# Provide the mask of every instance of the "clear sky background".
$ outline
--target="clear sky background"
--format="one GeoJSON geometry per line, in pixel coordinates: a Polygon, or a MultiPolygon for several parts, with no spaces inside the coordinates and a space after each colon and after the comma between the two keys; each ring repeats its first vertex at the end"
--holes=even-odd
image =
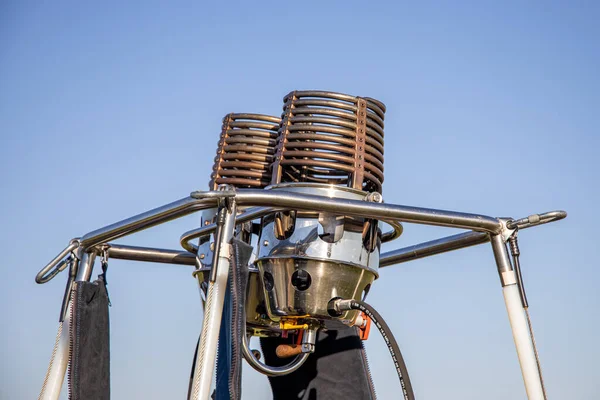
{"type": "MultiPolygon", "coordinates": [[[[556,209],[568,210],[568,220],[524,231],[520,236],[525,281],[550,399],[600,399],[598,367],[599,247],[598,243],[600,71],[600,10],[596,2],[421,2],[416,6],[395,2],[162,2],[49,2],[3,1],[0,5],[0,300],[2,305],[0,399],[33,399],[40,389],[54,341],[66,273],[45,285],[35,285],[34,275],[74,237],[206,188],[223,116],[230,112],[280,113],[283,95],[294,89],[320,89],[374,97],[387,104],[384,198],[387,202],[514,217],[556,209]]],[[[482,246],[383,269],[368,298],[390,324],[403,350],[418,399],[525,399],[525,392],[490,246],[482,246]]],[[[114,399],[185,399],[191,359],[203,315],[190,267],[111,261],[108,280],[111,299],[112,393],[114,399]]],[[[384,343],[375,331],[366,345],[380,399],[399,398],[399,385],[384,343]]],[[[177,248],[180,234],[199,225],[196,215],[123,239],[121,243],[177,248]]],[[[454,233],[451,229],[406,225],[404,235],[387,250],[454,233]]],[[[244,399],[269,399],[268,380],[245,367],[244,399]]]]}

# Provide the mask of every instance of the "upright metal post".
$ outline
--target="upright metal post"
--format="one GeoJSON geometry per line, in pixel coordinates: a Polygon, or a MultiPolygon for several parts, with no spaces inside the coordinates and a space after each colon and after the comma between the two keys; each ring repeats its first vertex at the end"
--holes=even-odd
{"type": "Polygon", "coordinates": [[[215,237],[215,248],[214,260],[209,281],[199,348],[195,364],[195,368],[192,386],[192,400],[205,400],[209,399],[216,358],[217,346],[229,271],[231,250],[231,241],[234,236],[236,209],[235,202],[231,198],[227,207],[221,208],[218,212],[225,212],[225,218],[220,237],[215,237]]]}
{"type": "MultiPolygon", "coordinates": [[[[69,360],[69,344],[70,318],[70,301],[68,300],[67,312],[63,320],[60,321],[56,340],[51,359],[42,389],[37,400],[57,400],[60,394],[69,360]]],[[[82,253],[81,249],[76,249],[74,258],[70,267],[77,271],[79,260],[82,253]]]]}
{"type": "Polygon", "coordinates": [[[90,280],[94,265],[97,254],[95,250],[88,252],[83,251],[76,277],[76,281],[88,281],[90,280]]]}
{"type": "Polygon", "coordinates": [[[537,365],[535,353],[528,327],[527,321],[523,306],[521,302],[521,298],[515,272],[510,262],[508,251],[504,240],[501,235],[491,235],[491,242],[500,277],[501,283],[503,287],[503,293],[515,344],[528,398],[530,400],[544,400],[541,378],[537,365]]]}
{"type": "MultiPolygon", "coordinates": [[[[42,390],[39,396],[38,400],[58,400],[70,358],[69,339],[71,325],[70,314],[70,310],[72,306],[72,300],[68,301],[68,310],[63,321],[59,324],[59,331],[57,335],[57,339],[51,360],[42,390]]],[[[96,252],[86,253],[82,247],[79,247],[76,252],[76,256],[71,267],[77,270],[76,281],[89,281],[96,256],[96,252]]]]}

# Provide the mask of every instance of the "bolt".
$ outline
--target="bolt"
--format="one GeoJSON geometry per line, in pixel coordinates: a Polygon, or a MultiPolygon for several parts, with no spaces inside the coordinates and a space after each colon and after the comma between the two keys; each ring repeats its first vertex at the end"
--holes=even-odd
{"type": "Polygon", "coordinates": [[[210,251],[214,251],[214,242],[211,242],[209,247],[210,249],[210,251]]]}
{"type": "Polygon", "coordinates": [[[371,197],[371,201],[379,203],[382,202],[382,196],[381,194],[377,192],[372,192],[370,196],[371,197]]]}
{"type": "Polygon", "coordinates": [[[264,246],[268,246],[269,244],[268,240],[264,240],[263,245],[264,246]]]}
{"type": "Polygon", "coordinates": [[[200,259],[204,259],[205,258],[205,254],[200,254],[199,258],[200,256],[200,259]]]}

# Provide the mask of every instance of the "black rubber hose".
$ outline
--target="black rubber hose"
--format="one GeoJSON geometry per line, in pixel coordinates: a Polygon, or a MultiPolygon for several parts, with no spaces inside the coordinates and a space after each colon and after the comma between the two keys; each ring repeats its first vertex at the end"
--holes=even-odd
{"type": "Polygon", "coordinates": [[[412,387],[406,366],[399,347],[389,327],[379,313],[371,306],[364,302],[357,300],[351,300],[350,305],[351,309],[359,310],[366,314],[373,322],[380,332],[386,344],[394,362],[399,379],[402,387],[404,399],[407,400],[415,400],[415,396],[412,387]]]}
{"type": "Polygon", "coordinates": [[[198,353],[200,341],[201,338],[199,337],[196,345],[192,364],[189,382],[188,389],[188,393],[186,399],[189,400],[191,397],[193,380],[196,364],[196,360],[198,353]]]}

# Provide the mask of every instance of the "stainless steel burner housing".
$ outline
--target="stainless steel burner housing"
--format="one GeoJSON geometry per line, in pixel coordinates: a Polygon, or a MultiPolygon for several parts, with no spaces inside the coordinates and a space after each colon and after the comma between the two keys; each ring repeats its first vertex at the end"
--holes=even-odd
{"type": "MultiPolygon", "coordinates": [[[[259,241],[258,256],[256,262],[263,285],[268,314],[275,322],[285,318],[311,317],[323,320],[332,320],[326,308],[330,300],[337,297],[348,299],[361,299],[364,292],[378,275],[377,270],[379,262],[379,245],[369,246],[372,241],[378,244],[379,231],[364,228],[370,224],[368,219],[314,212],[308,213],[292,212],[287,214],[277,213],[263,218],[262,230],[259,241]]],[[[272,186],[266,189],[318,195],[341,199],[366,200],[368,193],[353,189],[326,184],[292,183],[272,186]]],[[[355,316],[356,312],[347,312],[338,319],[348,324],[355,316]]]]}

